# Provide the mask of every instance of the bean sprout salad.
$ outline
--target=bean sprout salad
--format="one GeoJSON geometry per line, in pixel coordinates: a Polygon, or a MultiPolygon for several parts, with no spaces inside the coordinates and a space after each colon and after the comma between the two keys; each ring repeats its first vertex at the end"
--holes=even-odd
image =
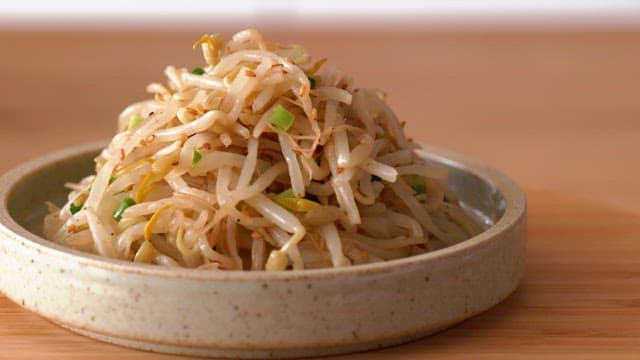
{"type": "Polygon", "coordinates": [[[118,132],[95,160],[95,173],[75,183],[66,184],[70,191],[67,203],[60,208],[51,203],[44,224],[45,235],[51,241],[94,254],[141,263],[215,270],[260,270],[275,271],[348,266],[397,259],[431,251],[466,240],[483,230],[461,207],[454,193],[446,185],[447,170],[423,161],[413,152],[418,146],[406,137],[402,124],[386,103],[383,91],[354,87],[352,77],[326,64],[326,58],[313,61],[302,46],[267,43],[258,31],[250,29],[237,33],[226,43],[219,34],[205,35],[194,43],[204,54],[204,66],[190,70],[168,66],[164,72],[167,84],[153,83],[146,88],[154,98],[128,106],[118,117],[118,132]]]}

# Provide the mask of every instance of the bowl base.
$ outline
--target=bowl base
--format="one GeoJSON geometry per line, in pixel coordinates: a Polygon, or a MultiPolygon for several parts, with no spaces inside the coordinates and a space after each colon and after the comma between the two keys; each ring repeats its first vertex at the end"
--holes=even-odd
{"type": "Polygon", "coordinates": [[[205,357],[236,359],[271,359],[316,357],[346,354],[385,348],[410,342],[442,331],[458,323],[457,322],[430,329],[422,332],[374,342],[367,342],[329,347],[316,348],[310,347],[302,348],[256,349],[247,348],[243,349],[205,348],[163,344],[107,335],[59,323],[56,324],[75,333],[104,342],[135,349],[159,353],[205,357]]]}

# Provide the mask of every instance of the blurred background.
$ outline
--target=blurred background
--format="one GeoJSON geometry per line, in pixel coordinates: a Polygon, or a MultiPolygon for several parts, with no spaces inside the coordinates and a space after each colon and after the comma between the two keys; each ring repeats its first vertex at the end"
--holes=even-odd
{"type": "Polygon", "coordinates": [[[447,2],[397,1],[202,1],[30,1],[0,1],[0,134],[2,145],[0,171],[48,151],[113,135],[116,116],[127,104],[149,97],[143,90],[148,82],[162,80],[165,65],[192,67],[202,64],[201,54],[190,46],[203,33],[221,32],[227,36],[250,26],[263,31],[267,40],[303,44],[315,58],[328,57],[330,63],[353,75],[359,87],[377,87],[387,92],[391,104],[416,141],[442,146],[480,158],[509,173],[526,188],[551,188],[602,201],[615,206],[639,212],[640,191],[628,192],[640,153],[640,1],[506,1],[492,0],[447,2]],[[591,174],[598,173],[598,184],[591,174]]]}

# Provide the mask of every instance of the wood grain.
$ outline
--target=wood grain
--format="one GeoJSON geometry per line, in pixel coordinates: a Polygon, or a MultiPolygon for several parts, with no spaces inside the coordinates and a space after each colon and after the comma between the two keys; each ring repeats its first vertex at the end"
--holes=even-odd
{"type": "MultiPolygon", "coordinates": [[[[364,359],[413,359],[420,358],[469,359],[555,358],[586,359],[640,359],[640,192],[638,188],[640,148],[640,31],[612,32],[468,33],[456,32],[414,33],[270,33],[275,39],[306,44],[313,54],[330,57],[330,62],[353,74],[360,86],[373,86],[386,90],[392,104],[415,139],[470,154],[503,169],[525,187],[529,201],[527,274],[519,290],[496,308],[434,336],[410,344],[349,357],[364,359]]],[[[0,173],[27,159],[65,146],[111,136],[116,115],[126,104],[144,98],[144,85],[160,78],[163,67],[169,63],[191,67],[199,63],[198,55],[189,49],[197,34],[129,33],[0,33],[0,173]]],[[[171,358],[100,343],[68,332],[0,297],[0,359],[142,359],[171,358]]]]}

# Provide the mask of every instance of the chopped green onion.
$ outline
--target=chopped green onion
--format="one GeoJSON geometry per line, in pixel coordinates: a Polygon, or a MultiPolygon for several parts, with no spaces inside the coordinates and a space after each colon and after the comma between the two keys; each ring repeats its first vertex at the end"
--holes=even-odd
{"type": "Polygon", "coordinates": [[[382,180],[379,176],[375,175],[371,175],[371,182],[381,182],[382,180]]]}
{"type": "Polygon", "coordinates": [[[296,212],[307,212],[318,209],[322,207],[322,205],[316,202],[307,199],[301,198],[288,198],[282,199],[279,203],[280,205],[289,210],[296,212]]]}
{"type": "Polygon", "coordinates": [[[426,193],[426,187],[422,178],[417,175],[412,175],[411,178],[411,186],[417,195],[423,194],[426,193]]]}
{"type": "Polygon", "coordinates": [[[191,72],[193,73],[191,74],[199,75],[203,75],[205,73],[204,69],[200,68],[201,67],[198,67],[194,68],[191,72]]]}
{"type": "Polygon", "coordinates": [[[82,208],[84,204],[85,203],[83,203],[79,205],[74,204],[76,203],[71,203],[70,206],[70,211],[72,215],[73,215],[80,211],[82,208]]]}
{"type": "Polygon", "coordinates": [[[307,212],[323,207],[320,203],[307,199],[303,198],[298,198],[294,196],[293,190],[290,188],[286,190],[274,196],[273,196],[272,200],[281,206],[289,210],[297,212],[307,212]]]}
{"type": "Polygon", "coordinates": [[[202,158],[202,154],[200,152],[196,151],[194,151],[193,159],[192,160],[192,164],[194,165],[198,163],[202,158]]]}
{"type": "Polygon", "coordinates": [[[131,117],[128,125],[128,129],[130,130],[137,126],[142,121],[142,117],[136,114],[131,117]]]}
{"type": "Polygon", "coordinates": [[[295,198],[292,188],[288,188],[288,189],[274,196],[273,196],[272,200],[276,202],[278,202],[281,200],[288,198],[295,198]]]}
{"type": "Polygon", "coordinates": [[[271,116],[271,124],[276,127],[286,132],[290,129],[294,121],[294,115],[281,105],[277,105],[274,110],[271,116]]]}
{"type": "Polygon", "coordinates": [[[310,83],[310,88],[313,89],[314,89],[316,84],[316,80],[312,77],[307,75],[307,77],[310,83]]]}
{"type": "Polygon", "coordinates": [[[112,176],[111,176],[109,180],[109,184],[112,184],[116,179],[116,177],[112,176]]]}
{"type": "Polygon", "coordinates": [[[125,198],[122,202],[120,206],[118,208],[113,214],[113,218],[117,221],[121,221],[123,214],[127,208],[128,208],[136,204],[135,200],[131,198],[125,198]]]}

